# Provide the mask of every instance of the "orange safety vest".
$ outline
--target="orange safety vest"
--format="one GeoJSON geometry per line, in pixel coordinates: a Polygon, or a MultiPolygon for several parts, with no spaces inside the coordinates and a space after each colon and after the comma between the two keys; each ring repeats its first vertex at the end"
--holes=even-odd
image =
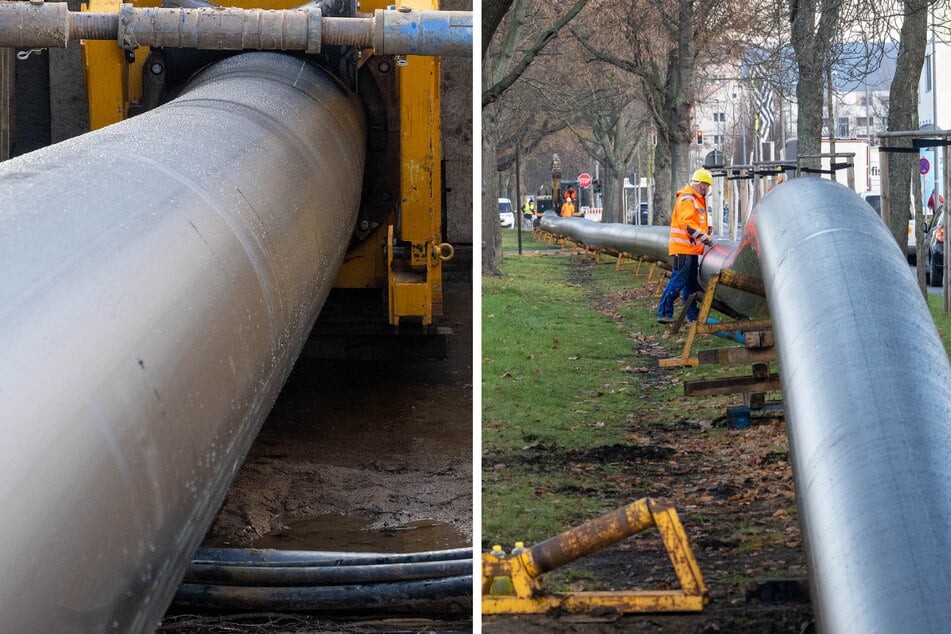
{"type": "Polygon", "coordinates": [[[704,250],[703,238],[708,227],[705,198],[689,185],[677,192],[677,201],[673,209],[669,239],[669,255],[681,254],[696,255],[702,255],[704,250]],[[688,225],[696,231],[696,235],[690,235],[687,229],[688,225]]]}
{"type": "Polygon", "coordinates": [[[566,200],[563,204],[561,210],[561,217],[569,217],[573,216],[574,212],[574,205],[570,200],[566,200]]]}

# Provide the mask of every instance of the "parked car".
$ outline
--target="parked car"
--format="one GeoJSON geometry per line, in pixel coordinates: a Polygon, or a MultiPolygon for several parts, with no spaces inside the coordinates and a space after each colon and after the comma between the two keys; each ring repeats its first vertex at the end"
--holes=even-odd
{"type": "Polygon", "coordinates": [[[500,226],[503,228],[510,228],[514,226],[515,220],[511,201],[506,198],[498,198],[499,204],[500,226]]]}
{"type": "Polygon", "coordinates": [[[630,206],[627,211],[627,215],[630,219],[630,223],[634,225],[644,225],[648,224],[648,202],[643,202],[636,206],[630,206]]]}
{"type": "Polygon", "coordinates": [[[926,283],[930,286],[941,286],[943,281],[945,231],[945,211],[943,205],[936,210],[933,223],[926,225],[925,245],[926,251],[925,271],[926,283]]]}

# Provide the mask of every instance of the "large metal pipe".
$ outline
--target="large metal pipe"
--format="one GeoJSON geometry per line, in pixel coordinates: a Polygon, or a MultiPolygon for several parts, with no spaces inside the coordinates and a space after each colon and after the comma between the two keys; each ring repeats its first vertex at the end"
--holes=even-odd
{"type": "Polygon", "coordinates": [[[364,160],[365,132],[360,103],[321,71],[298,59],[274,53],[252,53],[229,58],[203,71],[177,100],[132,119],[0,164],[0,427],[5,441],[0,468],[0,505],[7,519],[0,541],[0,630],[12,632],[151,631],[156,627],[245,454],[290,371],[336,275],[355,223],[364,160]]]}
{"type": "Polygon", "coordinates": [[[830,181],[811,178],[794,180],[773,189],[759,204],[744,235],[751,256],[756,255],[765,281],[779,357],[791,456],[810,575],[813,607],[822,630],[829,632],[946,632],[951,619],[951,442],[951,368],[932,319],[903,253],[876,214],[850,190],[830,181]]]}
{"type": "Polygon", "coordinates": [[[826,179],[795,179],[777,187],[757,205],[740,244],[727,249],[722,241],[704,257],[703,267],[708,275],[725,266],[763,278],[778,351],[792,462],[817,623],[824,632],[944,632],[951,620],[951,489],[951,365],[903,253],[876,214],[850,190],[826,179]]]}
{"type": "MultiPolygon", "coordinates": [[[[547,212],[541,219],[541,228],[551,233],[569,238],[583,244],[615,252],[628,254],[670,264],[672,260],[668,254],[669,227],[642,225],[638,226],[612,223],[602,224],[579,218],[561,218],[552,212],[547,212]]],[[[701,262],[701,278],[706,282],[723,268],[737,266],[743,272],[758,276],[755,261],[751,264],[745,254],[737,260],[741,253],[738,242],[722,238],[714,238],[716,243],[704,256],[701,262]]],[[[720,287],[718,297],[740,314],[755,318],[768,316],[768,305],[762,297],[727,287],[720,287]]]]}

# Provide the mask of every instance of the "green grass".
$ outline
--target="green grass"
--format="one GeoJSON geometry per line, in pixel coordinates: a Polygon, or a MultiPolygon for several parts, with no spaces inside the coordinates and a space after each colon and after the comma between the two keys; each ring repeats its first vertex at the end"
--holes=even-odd
{"type": "MultiPolygon", "coordinates": [[[[518,230],[515,228],[501,228],[502,238],[502,245],[503,251],[517,251],[518,245],[518,230]]],[[[532,231],[522,229],[522,245],[523,251],[530,250],[556,248],[556,246],[540,241],[532,239],[532,231]]]]}
{"type": "MultiPolygon", "coordinates": [[[[644,290],[645,277],[635,278],[631,271],[616,271],[612,263],[579,264],[579,256],[570,256],[550,245],[531,240],[529,232],[523,232],[523,250],[546,249],[543,255],[516,255],[514,230],[503,230],[502,276],[482,278],[483,532],[485,544],[502,543],[508,551],[516,540],[534,543],[612,510],[645,494],[643,490],[624,489],[623,469],[597,458],[597,450],[618,445],[631,446],[646,442],[651,429],[675,429],[689,421],[709,423],[740,397],[684,398],[683,381],[740,374],[736,367],[706,366],[639,372],[651,366],[651,358],[638,353],[637,347],[654,346],[651,355],[680,356],[683,337],[664,337],[664,329],[655,322],[657,299],[644,290]],[[605,309],[604,297],[615,298],[605,309]]],[[[928,301],[946,349],[951,348],[951,315],[943,314],[940,296],[931,296],[928,301]]],[[[705,335],[695,343],[695,349],[738,345],[727,340],[705,335]]],[[[730,433],[721,427],[704,431],[712,438],[730,433]]],[[[649,475],[643,475],[645,486],[650,486],[649,475]]]]}
{"type": "Polygon", "coordinates": [[[951,351],[951,314],[943,312],[943,297],[940,295],[928,295],[928,304],[944,347],[946,351],[951,351]]]}
{"type": "Polygon", "coordinates": [[[656,299],[630,297],[632,290],[644,286],[644,277],[634,278],[631,271],[615,271],[613,264],[578,264],[566,255],[520,256],[507,252],[502,262],[503,276],[483,278],[483,370],[482,397],[484,466],[483,499],[483,532],[487,543],[536,542],[619,506],[618,501],[582,494],[588,477],[594,490],[617,469],[599,462],[572,470],[572,462],[585,463],[584,452],[620,444],[631,445],[629,437],[634,420],[669,426],[690,417],[708,419],[723,412],[724,399],[683,400],[682,380],[722,372],[711,366],[676,371],[644,385],[649,359],[635,352],[634,337],[666,347],[672,357],[682,349],[682,341],[663,338],[664,329],[655,322],[656,299]],[[610,294],[624,294],[607,309],[598,310],[597,301],[610,294]],[[552,465],[545,456],[569,456],[561,463],[552,465]],[[566,486],[576,489],[566,494],[566,486]]]}

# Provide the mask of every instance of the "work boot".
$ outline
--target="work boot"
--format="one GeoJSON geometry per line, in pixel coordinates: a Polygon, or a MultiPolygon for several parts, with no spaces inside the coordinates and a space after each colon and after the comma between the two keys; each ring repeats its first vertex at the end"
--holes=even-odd
{"type": "Polygon", "coordinates": [[[669,324],[674,323],[675,319],[673,317],[667,316],[660,316],[657,318],[657,322],[661,324],[669,324]]]}

